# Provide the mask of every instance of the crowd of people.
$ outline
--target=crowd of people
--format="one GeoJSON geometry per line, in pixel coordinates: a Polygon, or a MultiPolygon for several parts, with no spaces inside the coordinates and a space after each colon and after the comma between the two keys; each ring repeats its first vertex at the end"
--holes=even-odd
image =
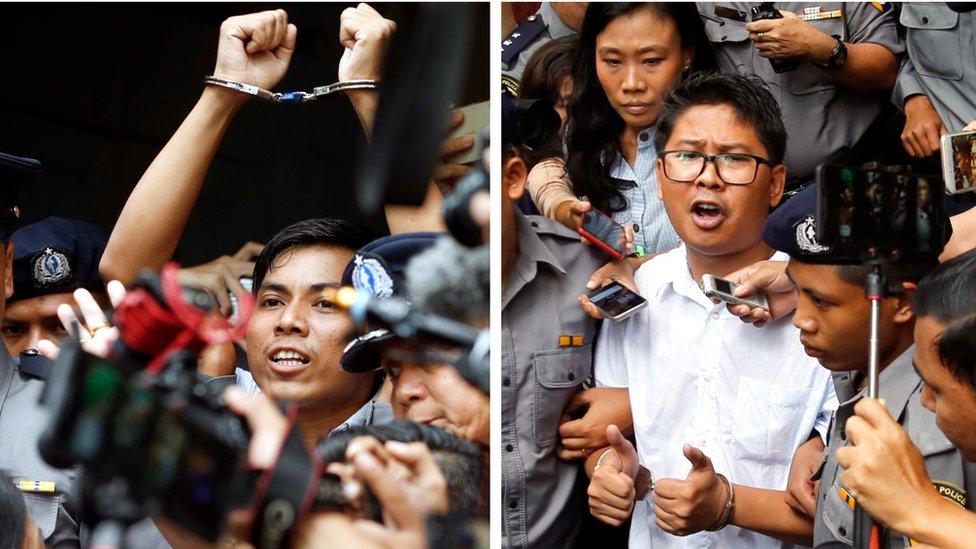
{"type": "MultiPolygon", "coordinates": [[[[176,272],[180,284],[210,297],[213,315],[247,323],[238,342],[214,341],[196,357],[195,395],[245,419],[251,435],[242,453],[243,468],[276,472],[293,439],[311,454],[312,476],[336,475],[341,481],[342,507],[307,510],[290,518],[273,504],[205,527],[221,532],[218,544],[311,547],[389,547],[486,546],[489,410],[488,389],[473,382],[459,364],[469,351],[424,332],[410,333],[372,318],[363,329],[339,306],[337,290],[348,286],[368,300],[409,300],[413,309],[476,333],[488,329],[489,258],[487,244],[463,246],[447,232],[441,211],[442,198],[471,167],[444,162],[431,180],[423,206],[384,205],[389,232],[337,218],[307,219],[283,228],[263,243],[248,242],[236,253],[176,272]],[[277,526],[294,518],[284,531],[251,538],[257,524],[277,526]],[[371,499],[379,503],[380,515],[367,513],[371,499]]],[[[138,484],[121,471],[91,470],[90,464],[62,469],[49,463],[41,441],[50,427],[52,397],[41,399],[73,338],[88,353],[122,365],[154,357],[118,354],[132,340],[125,331],[136,328],[107,312],[126,303],[145,270],[158,271],[171,261],[215,155],[236,114],[253,100],[253,89],[273,90],[287,73],[299,30],[282,9],[232,16],[220,25],[215,67],[195,106],[136,184],[110,234],[84,222],[55,216],[17,229],[19,197],[43,171],[40,161],[0,154],[0,276],[5,290],[0,302],[5,348],[0,349],[0,518],[2,547],[191,547],[212,545],[184,526],[190,518],[163,508],[120,511],[113,496],[92,501],[92,480],[115,487],[138,484]],[[123,530],[112,535],[111,521],[122,521],[123,530]]],[[[338,39],[344,48],[337,81],[383,82],[385,53],[398,26],[366,3],[346,9],[338,22],[338,39]]],[[[369,137],[377,114],[380,90],[373,87],[345,91],[369,137]]],[[[69,440],[52,442],[67,447],[80,443],[94,449],[120,442],[81,424],[69,440]]],[[[444,156],[476,146],[474,138],[464,137],[444,141],[444,156]]],[[[153,452],[175,441],[162,429],[153,452]]],[[[167,497],[200,498],[201,487],[167,497]]],[[[179,466],[193,468],[192,460],[182,459],[179,466]]],[[[88,392],[84,406],[97,406],[88,392]]],[[[138,503],[147,494],[127,494],[138,503]]]]}
{"type": "MultiPolygon", "coordinates": [[[[501,381],[502,541],[504,547],[602,547],[969,546],[975,522],[976,465],[971,461],[976,406],[972,282],[976,273],[976,197],[972,192],[945,197],[950,238],[922,254],[905,241],[884,259],[867,246],[854,262],[818,239],[818,166],[941,175],[941,136],[976,129],[976,3],[542,3],[535,13],[516,21],[517,4],[502,4],[512,25],[502,43],[502,270],[501,381]],[[588,299],[589,292],[618,283],[644,299],[647,306],[619,321],[588,299]],[[619,225],[625,245],[597,241],[583,223],[603,213],[619,225]],[[722,301],[702,283],[710,275],[739,285],[722,301]],[[883,289],[866,294],[881,270],[883,289]],[[870,398],[874,363],[879,398],[870,398]],[[873,518],[875,539],[863,533],[873,518]]],[[[938,193],[937,176],[919,182],[918,193],[938,193]]]]}

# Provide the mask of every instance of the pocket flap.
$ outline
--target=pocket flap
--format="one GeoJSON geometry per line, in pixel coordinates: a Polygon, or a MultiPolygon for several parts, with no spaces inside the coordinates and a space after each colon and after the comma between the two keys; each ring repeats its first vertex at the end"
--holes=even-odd
{"type": "Polygon", "coordinates": [[[549,388],[569,388],[580,384],[590,376],[592,368],[592,346],[588,344],[583,346],[547,351],[538,352],[533,355],[533,360],[536,377],[540,385],[549,388]]]}
{"type": "Polygon", "coordinates": [[[902,25],[909,28],[918,29],[945,30],[954,28],[958,23],[959,14],[952,11],[939,5],[926,6],[926,5],[907,4],[903,6],[899,20],[902,25]]]}
{"type": "Polygon", "coordinates": [[[61,503],[62,495],[44,495],[32,493],[23,493],[27,510],[33,521],[39,529],[43,538],[48,539],[54,531],[56,525],[60,503],[61,503]]]}

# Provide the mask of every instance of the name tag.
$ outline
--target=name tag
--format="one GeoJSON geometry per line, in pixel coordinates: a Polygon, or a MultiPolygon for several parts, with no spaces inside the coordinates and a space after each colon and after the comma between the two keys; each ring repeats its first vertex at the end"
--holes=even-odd
{"type": "Polygon", "coordinates": [[[55,493],[56,483],[53,481],[25,480],[19,480],[14,483],[20,491],[31,493],[55,493]]]}

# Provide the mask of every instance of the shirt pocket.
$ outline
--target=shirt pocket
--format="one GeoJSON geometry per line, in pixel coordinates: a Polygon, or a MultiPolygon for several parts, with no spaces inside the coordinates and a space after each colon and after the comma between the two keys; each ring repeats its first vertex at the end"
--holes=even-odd
{"type": "MultiPolygon", "coordinates": [[[[730,19],[720,18],[722,22],[714,21],[710,18],[701,18],[705,23],[705,30],[709,41],[714,44],[719,45],[727,43],[741,43],[748,40],[748,31],[745,27],[745,22],[734,21],[730,19]]],[[[713,15],[709,10],[708,15],[713,15]]],[[[713,8],[710,4],[708,7],[713,8]]],[[[717,5],[713,7],[721,7],[717,5]]]]}
{"type": "Polygon", "coordinates": [[[46,541],[54,532],[57,520],[62,495],[45,495],[30,493],[23,494],[28,513],[40,531],[42,536],[46,541]]]}
{"type": "Polygon", "coordinates": [[[798,431],[804,427],[805,416],[810,415],[809,407],[812,388],[786,388],[743,376],[739,381],[732,422],[733,447],[738,458],[755,462],[789,463],[792,458],[798,431]]]}
{"type": "Polygon", "coordinates": [[[533,423],[534,437],[538,446],[545,447],[552,445],[558,437],[558,425],[564,407],[570,399],[578,390],[580,385],[589,377],[592,367],[592,359],[591,344],[585,346],[538,352],[533,355],[533,367],[536,379],[533,398],[533,423]]]}
{"type": "MultiPolygon", "coordinates": [[[[794,95],[804,95],[837,88],[837,82],[828,70],[823,69],[806,60],[801,60],[799,67],[795,71],[783,74],[789,92],[794,95]]],[[[841,41],[847,40],[844,17],[809,22],[809,24],[831,37],[839,36],[841,41]]]]}
{"type": "Polygon", "coordinates": [[[960,34],[957,29],[959,15],[945,7],[934,5],[905,4],[902,9],[899,21],[907,30],[907,46],[908,54],[918,73],[927,76],[944,79],[958,80],[962,78],[962,57],[960,53],[963,49],[960,34]]]}

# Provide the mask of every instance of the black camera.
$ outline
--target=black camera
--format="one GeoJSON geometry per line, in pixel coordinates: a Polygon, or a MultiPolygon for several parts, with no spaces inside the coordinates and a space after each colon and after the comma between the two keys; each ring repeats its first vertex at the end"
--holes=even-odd
{"type": "MultiPolygon", "coordinates": [[[[245,460],[251,434],[244,420],[230,411],[219,395],[212,395],[196,371],[198,353],[206,344],[233,336],[248,322],[252,303],[249,295],[239,295],[243,313],[236,326],[208,314],[215,304],[206,293],[178,286],[175,267],[167,266],[160,275],[145,272],[114,313],[121,335],[109,357],[103,358],[85,352],[76,340],[68,340],[61,349],[42,399],[52,415],[39,443],[40,454],[50,465],[60,468],[80,467],[81,473],[72,494],[83,514],[81,521],[96,528],[101,524],[128,525],[147,516],[161,515],[207,541],[217,541],[223,532],[230,511],[250,508],[254,519],[249,536],[256,549],[271,549],[287,543],[291,528],[307,511],[347,508],[338,476],[323,474],[324,465],[305,448],[297,428],[292,429],[274,467],[267,471],[249,469],[245,460]]],[[[365,514],[375,519],[379,514],[375,499],[368,492],[362,507],[365,514]]],[[[294,427],[295,409],[288,412],[294,427]]]]}
{"type": "Polygon", "coordinates": [[[943,185],[940,176],[929,176],[903,171],[899,168],[861,169],[847,166],[824,165],[817,167],[817,181],[819,188],[817,211],[817,240],[822,245],[831,247],[827,254],[817,257],[838,264],[862,264],[874,259],[889,263],[926,262],[936,259],[944,249],[949,229],[949,222],[944,207],[943,185]]]}
{"type": "MultiPolygon", "coordinates": [[[[779,19],[784,18],[778,9],[776,9],[773,2],[762,2],[751,9],[751,15],[752,21],[779,19]]],[[[797,69],[800,64],[800,59],[795,59],[777,60],[769,59],[775,74],[790,72],[797,69]]]]}

